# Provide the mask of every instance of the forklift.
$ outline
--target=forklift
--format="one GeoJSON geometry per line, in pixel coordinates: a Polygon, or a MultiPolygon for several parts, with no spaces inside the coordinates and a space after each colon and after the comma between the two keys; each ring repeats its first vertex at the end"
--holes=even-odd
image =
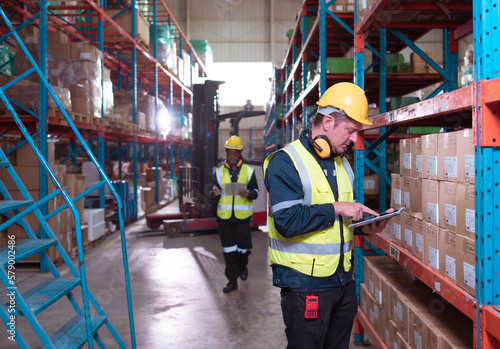
{"type": "MultiPolygon", "coordinates": [[[[146,216],[146,222],[148,227],[153,230],[158,230],[163,225],[166,234],[170,237],[176,237],[183,233],[218,230],[217,216],[217,202],[211,198],[210,193],[213,183],[214,170],[218,165],[218,134],[219,122],[229,118],[233,129],[231,135],[237,135],[239,122],[244,118],[256,116],[265,115],[265,111],[254,111],[249,100],[242,111],[220,115],[218,108],[218,89],[222,81],[207,80],[202,84],[194,84],[193,89],[193,123],[192,127],[193,149],[192,167],[181,166],[179,171],[178,186],[179,214],[151,214],[146,216]]],[[[265,224],[266,212],[254,216],[250,223],[251,227],[257,227],[265,224]]],[[[262,162],[244,161],[249,164],[262,165],[262,162]]]]}

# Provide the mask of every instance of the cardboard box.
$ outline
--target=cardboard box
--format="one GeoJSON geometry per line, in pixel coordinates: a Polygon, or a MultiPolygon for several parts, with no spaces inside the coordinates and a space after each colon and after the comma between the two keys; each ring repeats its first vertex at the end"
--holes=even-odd
{"type": "Polygon", "coordinates": [[[416,137],[418,138],[413,138],[410,140],[411,160],[411,177],[418,178],[422,178],[422,144],[421,137],[416,137]]]}
{"type": "Polygon", "coordinates": [[[368,175],[364,177],[364,194],[367,195],[378,195],[379,193],[379,176],[376,174],[371,174],[373,175],[368,175]]]}
{"type": "Polygon", "coordinates": [[[439,206],[441,207],[439,221],[439,226],[443,228],[449,229],[450,231],[457,232],[457,213],[456,198],[457,184],[454,182],[448,182],[444,181],[439,183],[439,206]]]}
{"type": "Polygon", "coordinates": [[[473,133],[472,129],[465,129],[457,132],[457,181],[462,182],[475,183],[475,153],[473,133]]]}
{"type": "Polygon", "coordinates": [[[408,341],[409,345],[413,348],[426,348],[427,338],[427,325],[424,319],[424,314],[417,309],[413,307],[409,307],[409,326],[408,341]]]}
{"type": "Polygon", "coordinates": [[[432,224],[439,225],[440,212],[439,201],[439,182],[435,180],[427,179],[422,179],[422,206],[423,220],[432,224]]]}
{"type": "Polygon", "coordinates": [[[402,200],[402,185],[401,181],[402,179],[400,174],[391,174],[391,207],[395,209],[397,209],[401,208],[403,203],[402,200]]]}
{"type": "Polygon", "coordinates": [[[472,239],[475,239],[475,183],[461,183],[457,183],[456,194],[457,218],[457,222],[456,231],[458,234],[466,236],[472,239]]]}
{"type": "Polygon", "coordinates": [[[393,217],[389,223],[391,226],[391,240],[397,244],[401,246],[402,244],[402,232],[404,232],[403,224],[402,215],[398,215],[398,216],[393,217]]]}
{"type": "Polygon", "coordinates": [[[448,132],[444,133],[438,133],[438,162],[442,164],[438,166],[438,180],[444,180],[452,182],[456,182],[457,178],[457,136],[456,132],[448,132]]]}
{"type": "MultiPolygon", "coordinates": [[[[431,67],[426,61],[413,51],[410,55],[410,64],[414,73],[419,74],[437,74],[436,70],[431,67]]],[[[437,63],[438,59],[438,52],[436,51],[425,51],[425,55],[426,53],[433,61],[437,63]]]]}
{"type": "Polygon", "coordinates": [[[368,309],[368,304],[370,300],[369,292],[368,291],[367,284],[365,283],[361,283],[360,286],[360,306],[365,315],[368,315],[369,310],[368,309]]]}
{"type": "Polygon", "coordinates": [[[71,43],[60,43],[56,44],[54,43],[49,47],[48,48],[49,52],[53,52],[52,53],[61,57],[69,60],[72,58],[71,53],[71,43]]]}
{"type": "Polygon", "coordinates": [[[409,213],[405,212],[402,216],[404,230],[403,231],[402,242],[402,246],[407,249],[410,253],[413,253],[413,221],[414,219],[409,213]]]}
{"type": "Polygon", "coordinates": [[[457,277],[457,272],[456,274],[457,265],[456,261],[457,257],[456,252],[457,234],[448,230],[442,229],[440,232],[440,242],[439,246],[440,254],[440,266],[439,273],[444,276],[456,283],[457,277]]]}
{"type": "Polygon", "coordinates": [[[29,25],[17,31],[18,34],[23,42],[23,43],[27,44],[31,44],[38,45],[39,43],[39,28],[33,25],[29,25]]]}
{"type": "Polygon", "coordinates": [[[424,234],[424,263],[436,272],[439,272],[440,253],[439,248],[440,234],[441,228],[431,224],[423,222],[424,234]]]}
{"type": "Polygon", "coordinates": [[[88,42],[72,42],[70,50],[71,50],[71,60],[78,61],[82,61],[97,62],[101,58],[101,54],[98,48],[88,42]]]}
{"type": "Polygon", "coordinates": [[[407,208],[407,212],[418,218],[422,218],[422,180],[418,178],[410,177],[404,177],[402,180],[402,189],[403,205],[407,208]]]}
{"type": "Polygon", "coordinates": [[[475,263],[476,265],[475,256],[475,241],[467,237],[458,235],[456,236],[457,242],[456,247],[457,253],[456,252],[457,262],[457,284],[468,292],[473,296],[475,296],[475,263]]]}
{"type": "Polygon", "coordinates": [[[401,349],[399,348],[405,349],[410,348],[407,342],[399,332],[398,331],[396,338],[396,342],[394,346],[394,348],[401,349]]]}
{"type": "MultiPolygon", "coordinates": [[[[147,169],[146,170],[146,180],[149,182],[155,182],[156,180],[156,168],[149,168],[147,169]]],[[[163,170],[162,168],[158,168],[158,176],[160,180],[164,178],[163,170]]]]}
{"type": "Polygon", "coordinates": [[[411,143],[411,139],[400,139],[399,143],[400,151],[400,174],[404,176],[412,176],[412,162],[411,143]]]}
{"type": "Polygon", "coordinates": [[[387,346],[389,348],[394,348],[394,344],[397,340],[397,328],[395,322],[392,320],[387,316],[387,320],[388,320],[384,327],[385,329],[385,335],[382,337],[384,342],[387,346]]]}
{"type": "Polygon", "coordinates": [[[82,80],[87,81],[96,82],[94,81],[99,81],[99,86],[100,88],[101,71],[101,67],[99,62],[91,61],[71,61],[71,67],[75,72],[77,77],[79,78],[78,81],[82,80]]]}
{"type": "MultiPolygon", "coordinates": [[[[106,14],[110,16],[116,23],[130,35],[132,35],[132,15],[130,9],[120,14],[119,13],[123,11],[119,9],[112,9],[108,10],[105,10],[106,14]]],[[[142,17],[139,11],[136,11],[136,41],[141,42],[145,47],[149,47],[150,40],[149,29],[150,26],[148,21],[142,17]]],[[[109,25],[104,27],[105,36],[118,36],[117,30],[113,26],[109,25]]]]}
{"type": "Polygon", "coordinates": [[[412,223],[413,239],[413,255],[419,259],[423,260],[425,241],[425,227],[426,223],[425,223],[420,219],[414,218],[412,223]]]}
{"type": "MultiPolygon", "coordinates": [[[[39,161],[29,144],[25,144],[16,150],[17,166],[20,167],[32,167],[37,164],[39,164],[39,161]]],[[[52,166],[55,164],[55,144],[48,142],[47,145],[47,155],[46,159],[49,165],[52,166]]],[[[36,143],[37,148],[39,143],[36,143]]]]}
{"type": "Polygon", "coordinates": [[[445,163],[441,162],[438,162],[438,134],[428,134],[421,137],[422,161],[422,178],[425,178],[437,180],[438,178],[438,174],[443,170],[438,166],[442,166],[445,163]]]}

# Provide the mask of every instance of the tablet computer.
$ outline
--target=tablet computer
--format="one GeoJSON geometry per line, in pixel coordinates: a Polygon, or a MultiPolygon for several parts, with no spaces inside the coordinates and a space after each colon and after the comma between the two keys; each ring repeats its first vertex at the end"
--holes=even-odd
{"type": "Polygon", "coordinates": [[[378,216],[370,216],[354,222],[347,227],[352,228],[354,228],[369,224],[382,220],[390,218],[401,214],[405,212],[407,208],[403,206],[399,209],[392,212],[386,213],[382,213],[378,216]]]}

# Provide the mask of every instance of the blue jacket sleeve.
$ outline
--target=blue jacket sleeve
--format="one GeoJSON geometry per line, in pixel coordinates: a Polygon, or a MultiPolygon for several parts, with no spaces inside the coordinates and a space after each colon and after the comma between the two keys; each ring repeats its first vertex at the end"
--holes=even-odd
{"type": "Polygon", "coordinates": [[[335,223],[335,210],[332,203],[305,205],[298,202],[304,199],[304,193],[300,177],[291,160],[285,152],[281,151],[276,154],[270,161],[266,172],[264,181],[269,194],[270,205],[273,210],[273,215],[275,226],[279,233],[284,237],[289,238],[303,234],[327,228],[335,223]]]}
{"type": "Polygon", "coordinates": [[[248,190],[250,194],[249,198],[250,200],[254,200],[257,199],[258,195],[258,183],[255,175],[255,171],[254,171],[251,176],[250,180],[247,185],[247,190],[248,190]]]}

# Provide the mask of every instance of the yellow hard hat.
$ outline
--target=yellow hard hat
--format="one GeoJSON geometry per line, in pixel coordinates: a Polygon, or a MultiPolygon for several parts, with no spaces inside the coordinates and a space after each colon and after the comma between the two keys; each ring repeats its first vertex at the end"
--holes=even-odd
{"type": "Polygon", "coordinates": [[[240,152],[243,148],[243,144],[241,139],[237,136],[232,136],[226,141],[225,145],[225,149],[229,149],[240,150],[240,152]]]}
{"type": "Polygon", "coordinates": [[[345,113],[349,117],[363,124],[372,125],[372,122],[368,120],[368,102],[364,91],[358,86],[349,82],[340,82],[327,89],[321,98],[317,103],[317,105],[323,108],[332,107],[336,108],[345,113]]]}

